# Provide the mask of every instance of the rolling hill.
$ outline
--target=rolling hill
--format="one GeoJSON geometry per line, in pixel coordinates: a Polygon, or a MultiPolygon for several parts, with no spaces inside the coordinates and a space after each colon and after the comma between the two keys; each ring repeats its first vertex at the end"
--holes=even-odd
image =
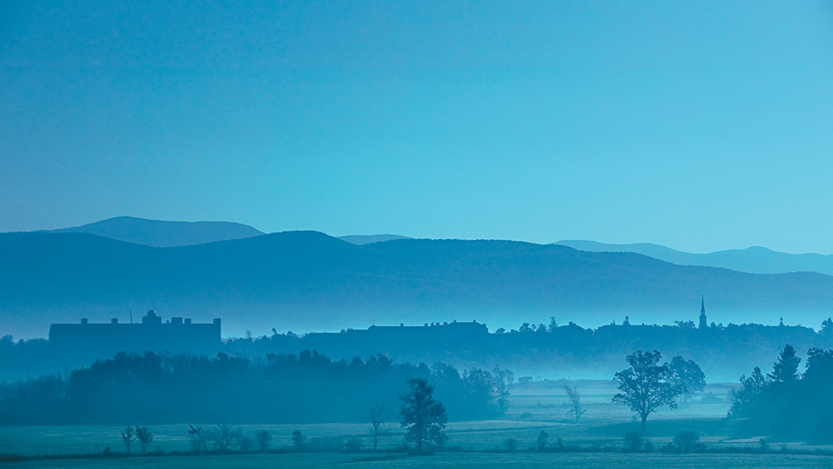
{"type": "Polygon", "coordinates": [[[51,322],[77,322],[82,316],[99,323],[115,316],[126,322],[130,309],[136,315],[152,307],[165,317],[188,316],[199,322],[222,316],[225,335],[241,335],[247,329],[257,334],[268,333],[273,327],[281,331],[335,330],[371,325],[478,319],[492,327],[517,327],[523,322],[545,322],[554,315],[561,324],[571,320],[586,326],[596,326],[631,315],[631,322],[669,323],[677,319],[696,319],[701,295],[705,295],[711,320],[727,323],[749,321],[773,323],[782,315],[788,321],[815,325],[829,315],[833,301],[833,277],[814,273],[766,275],[742,273],[718,268],[674,265],[634,253],[585,252],[558,245],[539,245],[520,242],[401,239],[359,246],[316,232],[286,232],[213,243],[165,248],[139,245],[83,233],[0,233],[0,333],[26,337],[44,336],[51,322]]]}
{"type": "Polygon", "coordinates": [[[51,233],[82,233],[91,234],[127,242],[157,247],[168,247],[200,244],[259,236],[265,234],[252,227],[238,223],[224,222],[185,222],[152,220],[122,216],[76,227],[52,230],[51,233]]]}
{"type": "Polygon", "coordinates": [[[778,252],[759,246],[755,246],[744,249],[727,250],[704,254],[689,253],[675,250],[664,246],[648,243],[624,244],[607,244],[582,240],[564,240],[553,244],[562,245],[585,251],[596,252],[631,252],[641,254],[668,262],[681,265],[720,267],[744,272],[765,274],[799,272],[815,272],[833,275],[833,255],[826,255],[810,253],[804,254],[793,254],[778,252]]]}

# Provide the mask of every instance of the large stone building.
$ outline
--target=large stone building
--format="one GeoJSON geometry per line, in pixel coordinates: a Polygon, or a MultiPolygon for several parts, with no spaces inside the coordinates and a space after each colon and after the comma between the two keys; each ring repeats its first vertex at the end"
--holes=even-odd
{"type": "Polygon", "coordinates": [[[75,324],[51,324],[49,332],[49,345],[55,350],[65,354],[95,358],[107,358],[118,352],[141,352],[148,351],[177,353],[214,354],[219,351],[221,344],[221,319],[214,319],[212,323],[192,323],[190,318],[173,317],[164,323],[154,310],[150,310],[140,324],[120,323],[115,318],[109,323],[89,323],[86,318],[75,324]]]}

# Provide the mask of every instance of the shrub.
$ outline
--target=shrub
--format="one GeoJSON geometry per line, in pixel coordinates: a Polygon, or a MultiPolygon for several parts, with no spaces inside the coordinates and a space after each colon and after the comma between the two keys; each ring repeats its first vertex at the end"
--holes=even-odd
{"type": "Polygon", "coordinates": [[[673,446],[679,451],[685,453],[691,452],[698,448],[697,442],[699,441],[699,436],[696,432],[690,431],[684,431],[676,434],[673,438],[673,446]]]}

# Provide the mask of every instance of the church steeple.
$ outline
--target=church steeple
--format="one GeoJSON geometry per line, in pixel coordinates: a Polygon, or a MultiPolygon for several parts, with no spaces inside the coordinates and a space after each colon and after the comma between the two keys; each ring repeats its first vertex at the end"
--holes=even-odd
{"type": "Polygon", "coordinates": [[[699,329],[703,330],[707,328],[708,327],[704,301],[704,297],[702,297],[701,300],[701,307],[699,319],[699,329]]]}

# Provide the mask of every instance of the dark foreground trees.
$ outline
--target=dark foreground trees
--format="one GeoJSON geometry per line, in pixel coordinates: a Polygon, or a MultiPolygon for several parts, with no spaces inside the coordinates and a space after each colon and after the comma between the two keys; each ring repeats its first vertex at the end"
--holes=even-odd
{"type": "Polygon", "coordinates": [[[641,432],[646,433],[646,422],[649,415],[662,406],[667,406],[673,409],[677,407],[676,398],[685,391],[685,387],[675,384],[667,363],[660,365],[661,354],[657,351],[649,352],[638,351],[626,357],[630,367],[615,374],[614,378],[618,383],[618,388],[621,392],[613,396],[613,402],[626,405],[641,418],[641,432]]]}
{"type": "MultiPolygon", "coordinates": [[[[462,420],[488,419],[499,416],[499,396],[507,397],[505,389],[498,394],[496,383],[490,371],[475,369],[459,371],[453,366],[441,364],[432,366],[395,363],[385,356],[375,355],[367,359],[333,360],[316,352],[304,351],[297,355],[268,355],[264,358],[254,359],[219,354],[215,357],[156,354],[117,354],[113,359],[97,361],[89,367],[75,370],[66,378],[58,376],[17,383],[0,383],[0,424],[50,425],[55,424],[123,424],[127,422],[141,422],[150,424],[234,421],[238,423],[287,423],[366,422],[368,408],[375,405],[398,410],[398,397],[406,388],[406,380],[418,378],[429,380],[434,385],[436,398],[442,401],[451,418],[462,420]]],[[[214,443],[201,434],[192,434],[196,450],[207,451],[214,443]]]]}
{"type": "Polygon", "coordinates": [[[733,392],[733,403],[728,417],[738,419],[741,431],[753,435],[767,435],[783,438],[793,438],[816,443],[833,443],[833,396],[833,350],[811,349],[807,352],[806,370],[802,376],[799,371],[800,359],[792,346],[787,345],[781,351],[770,372],[765,375],[757,366],[750,376],[741,376],[741,387],[733,392]]]}
{"type": "Polygon", "coordinates": [[[400,410],[402,427],[407,427],[405,438],[408,442],[415,444],[418,452],[422,452],[426,444],[442,445],[447,438],[443,431],[448,420],[442,403],[433,399],[433,388],[423,379],[410,379],[408,383],[409,391],[401,395],[402,404],[400,410]]]}

